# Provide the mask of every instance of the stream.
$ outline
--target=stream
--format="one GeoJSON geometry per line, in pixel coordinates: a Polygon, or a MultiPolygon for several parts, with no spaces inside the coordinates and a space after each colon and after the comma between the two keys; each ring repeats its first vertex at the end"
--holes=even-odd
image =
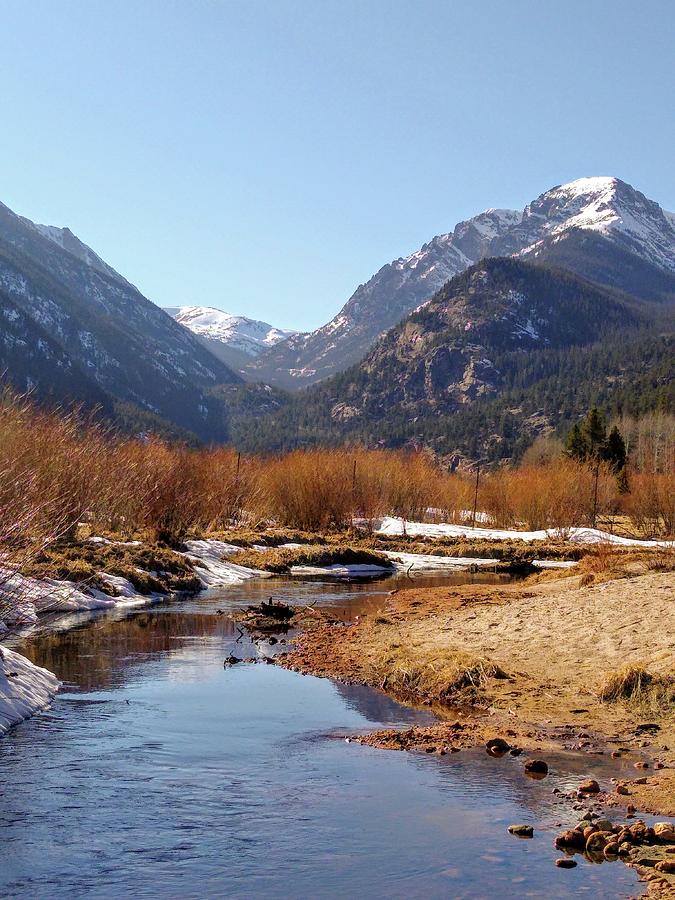
{"type": "MultiPolygon", "coordinates": [[[[16,647],[35,662],[53,670],[65,684],[50,709],[9,732],[0,742],[0,895],[4,897],[242,897],[508,898],[629,897],[641,891],[635,873],[620,863],[595,865],[580,858],[576,870],[556,869],[552,842],[559,823],[572,825],[574,813],[551,792],[554,787],[571,790],[581,779],[620,773],[622,761],[579,754],[546,755],[553,773],[541,782],[527,779],[517,758],[494,759],[479,749],[440,757],[378,750],[345,741],[344,736],[381,727],[433,721],[431,713],[402,706],[375,690],[304,676],[265,663],[222,667],[230,652],[241,658],[283,650],[285,645],[257,646],[226,615],[228,609],[274,597],[288,602],[322,604],[346,619],[378,610],[399,578],[372,583],[325,583],[278,579],[248,583],[154,606],[83,617],[70,630],[59,630],[58,619],[16,647]],[[535,839],[522,841],[506,832],[510,823],[533,823],[535,839]]],[[[428,584],[497,578],[466,574],[425,579],[428,584]]]]}

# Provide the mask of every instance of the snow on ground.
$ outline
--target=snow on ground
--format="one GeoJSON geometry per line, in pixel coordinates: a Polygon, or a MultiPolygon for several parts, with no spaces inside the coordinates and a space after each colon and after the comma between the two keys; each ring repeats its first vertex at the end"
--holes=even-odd
{"type": "Polygon", "coordinates": [[[0,736],[13,726],[48,706],[61,685],[55,675],[45,669],[36,666],[23,656],[4,647],[0,647],[0,736]]]}
{"type": "Polygon", "coordinates": [[[252,578],[269,577],[271,573],[240,566],[230,562],[223,558],[238,552],[242,548],[217,540],[194,540],[186,542],[187,550],[184,554],[193,565],[196,573],[202,584],[203,588],[212,588],[246,581],[252,578]]]}
{"type": "MultiPolygon", "coordinates": [[[[388,551],[383,551],[385,555],[391,558],[397,570],[401,572],[409,572],[417,574],[429,572],[448,571],[462,571],[473,568],[491,568],[502,561],[497,558],[444,557],[444,556],[388,551]]],[[[570,568],[578,564],[574,561],[562,561],[540,560],[532,560],[532,565],[538,568],[570,568]]]]}
{"type": "Polygon", "coordinates": [[[568,528],[531,531],[523,531],[482,528],[449,524],[434,524],[410,522],[397,517],[384,517],[375,530],[378,534],[430,537],[461,537],[488,540],[522,540],[526,542],[553,539],[564,539],[574,543],[590,544],[607,543],[621,546],[652,547],[675,547],[675,541],[642,540],[622,537],[597,529],[572,527],[568,528]]]}

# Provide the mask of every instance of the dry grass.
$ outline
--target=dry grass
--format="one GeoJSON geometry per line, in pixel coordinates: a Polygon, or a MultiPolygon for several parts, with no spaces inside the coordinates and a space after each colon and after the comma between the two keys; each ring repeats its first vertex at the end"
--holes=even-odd
{"type": "Polygon", "coordinates": [[[390,690],[433,698],[443,701],[454,700],[474,701],[491,678],[507,678],[506,674],[494,661],[459,649],[425,645],[409,645],[385,640],[380,646],[375,641],[371,647],[374,657],[372,664],[378,678],[381,677],[383,686],[390,690]]]}
{"type": "Polygon", "coordinates": [[[200,582],[189,562],[182,556],[164,547],[150,545],[128,546],[82,542],[78,542],[67,545],[56,544],[44,550],[35,560],[33,569],[28,568],[28,574],[72,581],[84,587],[92,587],[113,595],[115,590],[100,576],[101,572],[123,577],[132,583],[137,591],[142,594],[167,593],[199,590],[200,582]]]}
{"type": "MultiPolygon", "coordinates": [[[[230,448],[192,449],[151,438],[129,440],[100,425],[79,411],[46,412],[35,408],[28,400],[0,391],[0,574],[0,604],[17,605],[7,588],[16,570],[38,572],[38,560],[49,563],[41,552],[54,544],[76,541],[82,522],[94,533],[139,537],[177,549],[187,536],[218,532],[248,547],[262,540],[271,546],[290,541],[338,546],[345,543],[362,550],[397,549],[465,556],[498,556],[505,560],[527,563],[533,553],[554,558],[575,558],[575,549],[564,545],[565,527],[590,523],[595,505],[598,515],[621,515],[638,534],[669,535],[675,531],[675,488],[671,432],[657,416],[647,429],[635,425],[636,458],[653,467],[629,472],[630,494],[620,494],[614,477],[606,469],[600,472],[596,505],[594,472],[586,465],[550,457],[552,452],[531,454],[526,465],[481,474],[477,508],[499,526],[560,529],[560,540],[529,545],[456,540],[391,544],[372,534],[373,522],[384,514],[395,514],[406,520],[464,521],[473,503],[474,478],[471,473],[449,474],[443,464],[426,453],[355,449],[297,451],[280,458],[242,457],[230,448]],[[350,534],[353,518],[363,518],[371,536],[350,534]]],[[[68,561],[72,575],[84,576],[87,570],[68,561]]]]}
{"type": "Polygon", "coordinates": [[[640,665],[628,665],[609,673],[598,688],[598,698],[604,702],[625,702],[646,709],[652,709],[662,711],[667,708],[675,708],[675,677],[670,675],[652,674],[640,665]]]}

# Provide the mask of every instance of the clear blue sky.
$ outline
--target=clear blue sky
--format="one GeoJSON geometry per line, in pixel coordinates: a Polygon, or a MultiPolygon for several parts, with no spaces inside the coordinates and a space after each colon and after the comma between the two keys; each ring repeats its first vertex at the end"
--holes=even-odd
{"type": "Polygon", "coordinates": [[[330,319],[357,286],[388,260],[410,252],[435,235],[488,206],[520,206],[550,186],[584,175],[611,174],[624,178],[667,208],[675,209],[674,2],[665,0],[261,0],[0,0],[1,201],[37,221],[68,226],[159,305],[206,304],[296,328],[312,328],[330,319]]]}

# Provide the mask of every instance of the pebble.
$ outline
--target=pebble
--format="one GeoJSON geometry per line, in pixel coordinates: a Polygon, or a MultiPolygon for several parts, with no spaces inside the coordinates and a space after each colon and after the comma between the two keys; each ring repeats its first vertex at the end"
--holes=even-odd
{"type": "Polygon", "coordinates": [[[521,824],[517,824],[508,826],[508,831],[513,835],[522,838],[532,838],[534,834],[534,830],[533,826],[521,824]]]}
{"type": "Polygon", "coordinates": [[[667,874],[675,874],[675,860],[663,860],[655,864],[655,869],[660,872],[667,874]]]}
{"type": "Polygon", "coordinates": [[[556,837],[554,844],[557,849],[562,849],[585,850],[585,839],[582,832],[575,829],[564,831],[556,837]]]}
{"type": "Polygon", "coordinates": [[[556,859],[555,864],[558,867],[567,869],[571,869],[577,866],[577,863],[573,858],[562,858],[556,859]]]}
{"type": "Polygon", "coordinates": [[[600,787],[597,781],[593,779],[588,779],[582,783],[579,787],[579,791],[586,794],[596,793],[600,793],[600,787]]]}
{"type": "Polygon", "coordinates": [[[485,746],[488,752],[494,755],[501,755],[506,753],[512,748],[503,738],[494,738],[487,741],[485,746]]]}
{"type": "Polygon", "coordinates": [[[542,775],[542,776],[548,774],[549,769],[547,764],[544,760],[538,759],[526,760],[524,767],[525,772],[529,774],[542,775]]]}
{"type": "Polygon", "coordinates": [[[659,822],[654,825],[655,836],[660,840],[666,842],[675,842],[675,825],[670,822],[659,822]]]}

